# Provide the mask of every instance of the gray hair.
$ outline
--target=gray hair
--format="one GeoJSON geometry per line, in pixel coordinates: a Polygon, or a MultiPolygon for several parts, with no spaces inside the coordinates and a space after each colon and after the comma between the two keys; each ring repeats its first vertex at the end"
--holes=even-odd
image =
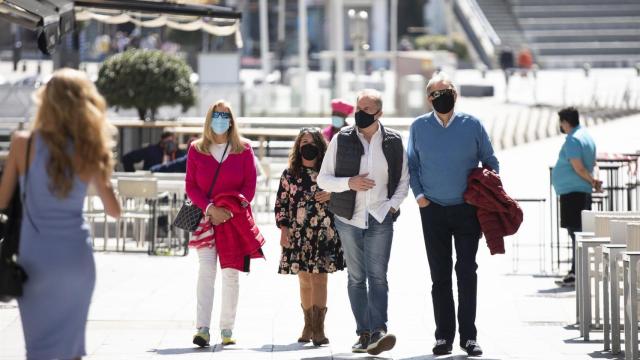
{"type": "Polygon", "coordinates": [[[455,85],[449,76],[444,72],[439,72],[435,74],[434,74],[430,80],[428,82],[426,87],[427,95],[431,93],[431,88],[436,84],[441,82],[445,84],[450,86],[455,90],[456,90],[456,86],[455,85]]]}
{"type": "Polygon", "coordinates": [[[368,98],[374,101],[377,106],[378,106],[379,110],[381,110],[383,105],[382,96],[382,95],[378,90],[372,89],[364,89],[360,91],[359,91],[357,95],[356,103],[361,98],[368,98]]]}

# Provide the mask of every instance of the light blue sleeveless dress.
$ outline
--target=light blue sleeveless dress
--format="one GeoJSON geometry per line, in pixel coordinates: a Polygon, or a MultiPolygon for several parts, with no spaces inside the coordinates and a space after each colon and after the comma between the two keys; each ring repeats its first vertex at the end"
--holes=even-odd
{"type": "Polygon", "coordinates": [[[76,177],[71,191],[66,198],[59,198],[49,190],[49,179],[46,168],[49,157],[49,149],[36,131],[33,135],[34,149],[34,157],[30,166],[26,184],[23,176],[20,177],[21,191],[26,188],[26,206],[23,210],[19,254],[19,261],[27,273],[29,278],[25,284],[23,296],[18,299],[28,359],[70,359],[85,356],[85,331],[89,308],[95,284],[95,266],[90,237],[90,232],[82,213],[87,184],[76,177]],[[29,220],[28,211],[33,223],[29,220]]]}

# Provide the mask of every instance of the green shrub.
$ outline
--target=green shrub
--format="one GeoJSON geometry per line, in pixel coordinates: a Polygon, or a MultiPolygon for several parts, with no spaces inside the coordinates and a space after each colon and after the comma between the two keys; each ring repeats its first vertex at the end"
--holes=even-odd
{"type": "Polygon", "coordinates": [[[144,120],[147,115],[153,120],[159,107],[165,105],[181,105],[183,112],[187,110],[195,104],[196,94],[195,88],[190,80],[191,69],[183,60],[156,50],[143,50],[133,49],[120,54],[113,55],[104,62],[100,70],[96,85],[98,89],[110,105],[125,108],[136,108],[140,118],[144,120]]]}
{"type": "Polygon", "coordinates": [[[416,49],[423,50],[445,50],[453,52],[461,60],[469,60],[469,54],[466,42],[461,38],[456,36],[450,37],[443,35],[424,35],[415,38],[414,43],[416,49]]]}

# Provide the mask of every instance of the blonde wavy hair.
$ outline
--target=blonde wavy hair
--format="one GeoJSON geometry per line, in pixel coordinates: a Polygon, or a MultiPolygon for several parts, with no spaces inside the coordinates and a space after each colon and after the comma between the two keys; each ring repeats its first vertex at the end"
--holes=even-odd
{"type": "Polygon", "coordinates": [[[60,198],[66,197],[72,189],[75,175],[97,174],[105,181],[110,178],[113,167],[113,154],[111,150],[114,144],[113,137],[114,129],[106,120],[106,102],[84,72],[68,68],[64,68],[54,72],[50,80],[38,89],[35,95],[38,108],[32,130],[38,132],[49,149],[50,155],[46,168],[50,179],[49,189],[60,198]]]}
{"type": "Polygon", "coordinates": [[[203,133],[202,137],[194,141],[194,146],[200,153],[209,154],[210,145],[214,143],[214,133],[211,127],[213,112],[216,111],[216,108],[220,111],[228,110],[230,114],[230,127],[227,133],[228,139],[230,143],[229,146],[229,153],[239,154],[245,150],[246,142],[241,137],[237,127],[236,118],[230,104],[224,100],[217,100],[208,110],[203,128],[203,133]]]}

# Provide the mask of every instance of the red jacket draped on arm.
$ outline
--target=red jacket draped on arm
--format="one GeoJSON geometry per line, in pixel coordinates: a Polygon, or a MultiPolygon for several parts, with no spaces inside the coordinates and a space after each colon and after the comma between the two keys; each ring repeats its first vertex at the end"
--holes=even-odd
{"type": "Polygon", "coordinates": [[[213,199],[216,206],[224,208],[232,212],[233,216],[229,220],[214,227],[215,233],[215,244],[218,254],[221,268],[233,268],[240,271],[249,272],[249,259],[258,258],[265,258],[260,248],[266,243],[254,220],[249,203],[245,197],[239,193],[229,192],[217,194],[213,199]]]}
{"type": "Polygon", "coordinates": [[[499,175],[487,169],[477,168],[472,171],[468,178],[467,189],[464,194],[464,200],[477,208],[477,216],[491,254],[501,254],[505,253],[504,244],[504,236],[512,235],[516,233],[523,219],[523,213],[520,207],[516,201],[507,195],[503,188],[499,175]]]}

